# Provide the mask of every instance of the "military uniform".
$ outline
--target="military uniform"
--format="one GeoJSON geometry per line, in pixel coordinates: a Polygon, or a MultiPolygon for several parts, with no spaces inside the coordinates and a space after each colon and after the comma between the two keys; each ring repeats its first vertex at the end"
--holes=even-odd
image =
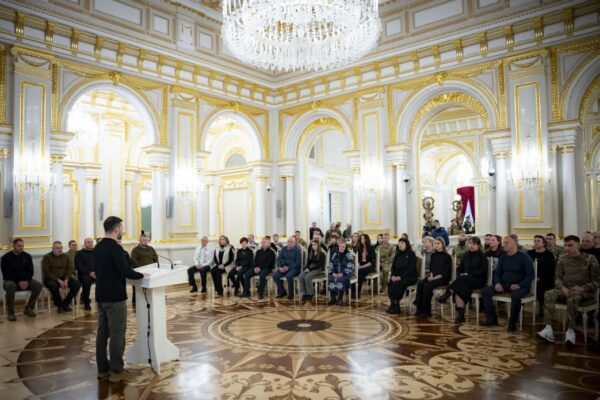
{"type": "Polygon", "coordinates": [[[459,267],[461,260],[464,255],[468,250],[467,244],[462,245],[458,244],[452,248],[452,256],[455,261],[455,265],[459,267]]]}
{"type": "Polygon", "coordinates": [[[556,271],[556,289],[549,290],[545,293],[544,302],[544,323],[550,325],[552,321],[556,303],[560,301],[567,301],[568,329],[574,329],[576,324],[577,307],[584,301],[593,299],[595,291],[600,285],[600,266],[596,258],[588,254],[582,253],[579,256],[571,257],[564,254],[558,260],[556,271]],[[571,288],[575,286],[580,286],[584,288],[584,292],[572,292],[567,296],[560,290],[564,287],[571,288]]]}
{"type": "Polygon", "coordinates": [[[382,291],[386,290],[390,276],[391,267],[392,263],[395,253],[395,246],[389,243],[387,245],[383,243],[378,246],[380,260],[381,284],[382,291]]]}
{"type": "Polygon", "coordinates": [[[559,257],[565,253],[565,251],[564,247],[556,245],[552,248],[548,248],[548,250],[552,252],[556,260],[558,260],[559,257]]]}

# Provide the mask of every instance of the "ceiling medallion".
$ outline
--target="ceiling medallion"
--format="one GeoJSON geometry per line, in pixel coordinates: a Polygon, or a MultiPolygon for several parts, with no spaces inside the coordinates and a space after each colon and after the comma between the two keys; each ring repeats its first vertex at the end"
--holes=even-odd
{"type": "Polygon", "coordinates": [[[381,28],[378,12],[378,0],[223,0],[223,16],[222,35],[225,46],[233,55],[242,61],[257,67],[274,71],[318,70],[334,68],[350,63],[359,59],[375,47],[381,28]]]}

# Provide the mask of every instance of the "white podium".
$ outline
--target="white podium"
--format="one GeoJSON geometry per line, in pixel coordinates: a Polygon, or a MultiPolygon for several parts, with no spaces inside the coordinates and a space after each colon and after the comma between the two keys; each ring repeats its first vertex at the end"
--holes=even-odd
{"type": "Polygon", "coordinates": [[[165,287],[188,282],[187,271],[188,267],[176,264],[173,270],[171,264],[155,263],[135,269],[139,272],[151,275],[139,280],[128,280],[128,284],[135,286],[136,294],[137,340],[127,353],[127,362],[132,363],[148,363],[148,359],[151,358],[151,365],[156,373],[160,375],[160,364],[167,361],[178,360],[180,356],[179,349],[166,337],[166,314],[165,287]],[[148,319],[150,313],[150,333],[148,337],[148,319]],[[150,304],[150,310],[146,307],[150,304]]]}

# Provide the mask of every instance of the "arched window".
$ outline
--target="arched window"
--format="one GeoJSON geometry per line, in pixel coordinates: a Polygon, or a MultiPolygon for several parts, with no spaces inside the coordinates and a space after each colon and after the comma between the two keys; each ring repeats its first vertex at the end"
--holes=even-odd
{"type": "Polygon", "coordinates": [[[225,164],[225,168],[232,168],[241,167],[246,165],[246,160],[242,154],[238,153],[233,153],[227,160],[225,164]]]}

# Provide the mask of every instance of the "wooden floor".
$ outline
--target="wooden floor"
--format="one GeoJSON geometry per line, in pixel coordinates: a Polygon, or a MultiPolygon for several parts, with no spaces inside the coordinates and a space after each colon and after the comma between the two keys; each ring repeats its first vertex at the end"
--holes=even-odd
{"type": "MultiPolygon", "coordinates": [[[[194,399],[341,399],[593,399],[600,395],[600,354],[588,351],[579,332],[577,346],[568,348],[561,344],[550,345],[536,340],[534,333],[541,325],[531,326],[529,314],[523,332],[508,335],[503,328],[477,328],[473,311],[469,316],[469,323],[461,326],[451,324],[449,312],[442,321],[438,310],[430,320],[417,320],[403,307],[403,315],[390,316],[384,312],[387,300],[384,296],[372,299],[368,296],[352,306],[327,306],[323,303],[303,306],[289,301],[242,299],[231,297],[215,300],[204,294],[191,295],[182,287],[168,293],[168,336],[181,350],[181,361],[163,364],[161,376],[155,376],[147,366],[130,366],[136,377],[135,381],[127,385],[96,381],[95,353],[96,312],[84,313],[79,307],[76,312],[59,315],[53,310],[32,319],[20,315],[18,321],[0,323],[0,399],[194,399]]],[[[135,336],[135,314],[130,307],[127,341],[131,345],[135,336]]],[[[562,340],[562,334],[557,333],[557,340],[562,340]]]]}

